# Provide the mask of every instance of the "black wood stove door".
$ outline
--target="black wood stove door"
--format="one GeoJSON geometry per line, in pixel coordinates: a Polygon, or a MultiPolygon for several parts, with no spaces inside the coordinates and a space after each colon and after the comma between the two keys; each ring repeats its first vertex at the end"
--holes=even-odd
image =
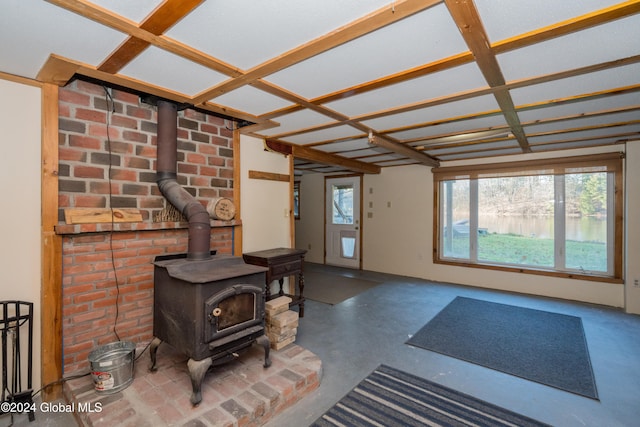
{"type": "Polygon", "coordinates": [[[246,329],[256,325],[262,325],[264,320],[264,297],[262,288],[246,284],[238,284],[227,288],[211,296],[205,301],[204,308],[205,312],[204,339],[205,343],[210,342],[246,329]]]}

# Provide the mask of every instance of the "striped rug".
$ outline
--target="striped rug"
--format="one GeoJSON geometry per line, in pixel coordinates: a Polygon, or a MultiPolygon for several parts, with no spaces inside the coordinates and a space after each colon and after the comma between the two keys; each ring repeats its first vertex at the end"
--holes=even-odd
{"type": "Polygon", "coordinates": [[[337,426],[376,426],[380,427],[407,426],[548,426],[540,422],[429,381],[387,366],[381,365],[315,422],[312,427],[337,426]]]}

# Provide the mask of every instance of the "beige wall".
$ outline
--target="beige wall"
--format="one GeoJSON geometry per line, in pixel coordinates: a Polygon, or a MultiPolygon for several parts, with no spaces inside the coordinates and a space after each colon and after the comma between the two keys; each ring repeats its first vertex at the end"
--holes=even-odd
{"type": "Polygon", "coordinates": [[[625,196],[626,214],[626,235],[628,236],[626,242],[625,277],[627,278],[625,289],[625,308],[627,312],[640,314],[640,166],[640,140],[627,143],[626,158],[625,182],[626,188],[625,196]],[[636,280],[639,282],[639,286],[634,285],[636,280]]]}
{"type": "MultiPolygon", "coordinates": [[[[292,217],[289,213],[290,199],[290,184],[286,182],[258,179],[253,179],[248,177],[250,170],[282,174],[289,174],[289,158],[277,153],[265,151],[262,139],[242,135],[240,141],[241,216],[243,231],[243,252],[250,252],[280,247],[291,247],[292,243],[291,228],[292,217]]],[[[272,293],[277,289],[272,284],[272,293]]]]}
{"type": "MultiPolygon", "coordinates": [[[[432,260],[433,218],[433,181],[430,168],[416,165],[403,167],[385,168],[380,175],[365,175],[363,189],[364,196],[363,205],[364,214],[363,227],[363,269],[385,272],[443,282],[462,284],[516,292],[528,293],[626,308],[628,312],[640,313],[640,288],[632,287],[632,280],[626,285],[558,278],[434,264],[432,260]]],[[[627,176],[627,205],[626,218],[640,218],[640,171],[634,172],[633,164],[640,164],[640,147],[631,146],[626,164],[627,176]]],[[[323,200],[317,176],[306,175],[302,177],[301,198],[301,214],[310,209],[322,212],[323,200]],[[317,197],[305,190],[318,191],[317,197]]],[[[628,256],[627,277],[640,277],[640,263],[630,260],[640,252],[640,223],[629,221],[627,226],[630,259],[628,256]]],[[[296,230],[296,247],[303,248],[310,243],[312,247],[322,246],[323,235],[312,233],[310,229],[322,230],[324,222],[316,220],[314,224],[300,221],[296,230]]],[[[562,156],[580,155],[608,151],[624,151],[625,147],[620,145],[610,148],[562,152],[562,156]]],[[[511,156],[498,160],[509,161],[548,157],[557,157],[558,153],[548,153],[543,155],[511,156]]],[[[442,164],[448,166],[470,164],[461,161],[442,164]]],[[[496,162],[496,158],[485,162],[496,162]]]]}
{"type": "MultiPolygon", "coordinates": [[[[0,269],[2,276],[0,283],[0,300],[22,300],[34,303],[34,333],[33,388],[40,389],[40,360],[41,338],[40,330],[41,248],[40,239],[41,185],[40,170],[41,148],[41,89],[0,79],[0,97],[3,101],[0,105],[0,142],[3,152],[0,158],[0,178],[3,182],[2,189],[3,207],[0,211],[0,233],[2,240],[0,247],[0,269]]],[[[26,353],[23,368],[26,376],[26,353]]],[[[27,386],[25,380],[23,387],[27,386]]]]}
{"type": "Polygon", "coordinates": [[[317,263],[324,263],[324,198],[316,196],[324,194],[324,176],[321,174],[308,174],[300,178],[300,195],[301,199],[300,210],[300,219],[295,221],[296,228],[295,239],[295,248],[307,250],[305,257],[306,261],[317,263]]]}

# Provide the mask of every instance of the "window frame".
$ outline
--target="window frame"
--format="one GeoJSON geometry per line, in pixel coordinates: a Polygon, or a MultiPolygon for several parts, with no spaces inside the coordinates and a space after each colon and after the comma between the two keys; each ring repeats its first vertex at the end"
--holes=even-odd
{"type": "MultiPolygon", "coordinates": [[[[613,283],[623,283],[623,250],[624,244],[623,223],[623,165],[624,153],[619,152],[592,155],[502,163],[482,164],[463,166],[432,168],[434,189],[433,224],[433,263],[439,264],[550,276],[613,283]],[[612,274],[595,272],[583,273],[552,268],[484,263],[471,256],[468,261],[443,256],[442,249],[441,223],[442,223],[440,203],[441,194],[441,182],[445,181],[466,179],[470,180],[470,186],[480,178],[511,177],[530,175],[563,175],[589,172],[613,172],[613,189],[609,186],[609,194],[612,199],[609,204],[613,209],[613,259],[612,274]]],[[[474,209],[471,205],[470,220],[477,219],[477,203],[474,209]]],[[[471,236],[472,241],[478,236],[471,236]]]]}

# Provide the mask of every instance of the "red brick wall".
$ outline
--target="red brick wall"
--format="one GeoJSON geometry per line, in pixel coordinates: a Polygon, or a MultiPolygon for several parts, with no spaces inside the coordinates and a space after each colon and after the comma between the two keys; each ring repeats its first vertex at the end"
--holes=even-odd
{"type": "MultiPolygon", "coordinates": [[[[76,80],[60,90],[59,101],[59,225],[56,232],[63,235],[63,349],[65,374],[89,370],[88,355],[95,347],[121,339],[138,343],[150,341],[152,334],[153,304],[153,259],[158,255],[184,253],[187,248],[187,225],[183,223],[154,223],[153,219],[168,203],[159,192],[155,181],[156,131],[156,109],[140,102],[138,95],[109,88],[110,99],[101,85],[76,80]],[[138,208],[144,217],[142,223],[110,224],[65,225],[64,208],[109,208],[138,208]]],[[[213,197],[233,197],[233,155],[230,122],[186,108],[178,113],[178,182],[204,205],[213,197]]],[[[219,253],[232,254],[234,222],[225,223],[216,221],[211,236],[211,248],[219,253]]]]}

